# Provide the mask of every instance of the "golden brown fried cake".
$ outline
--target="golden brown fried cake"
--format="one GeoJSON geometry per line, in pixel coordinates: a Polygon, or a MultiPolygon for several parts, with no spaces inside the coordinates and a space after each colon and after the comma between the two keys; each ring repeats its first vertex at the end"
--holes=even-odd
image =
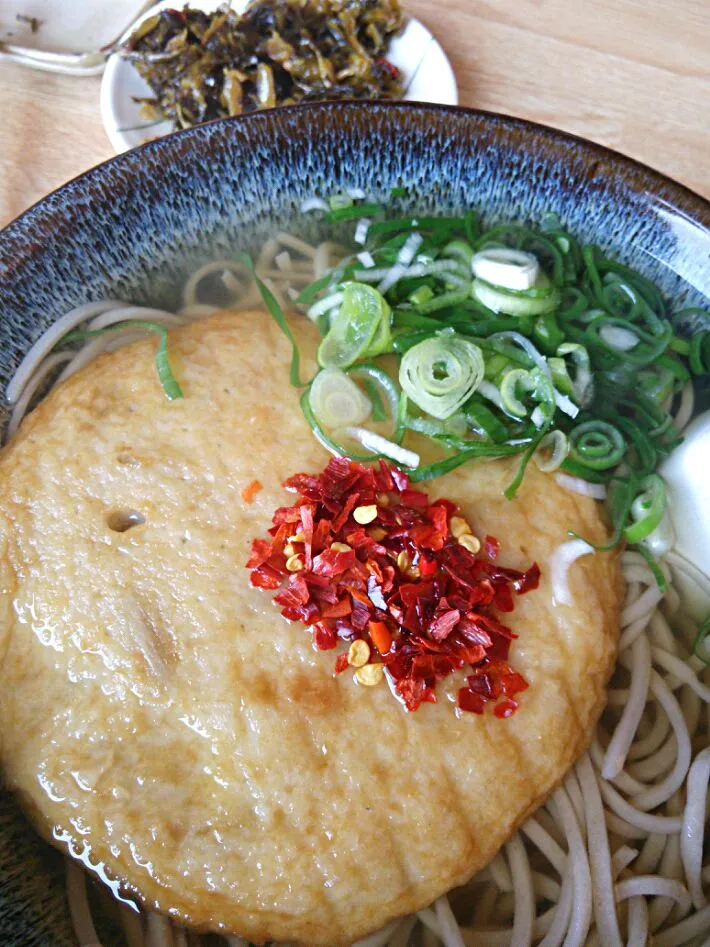
{"type": "MultiPolygon", "coordinates": [[[[523,570],[535,559],[542,569],[541,588],[520,598],[507,621],[518,634],[510,661],[531,683],[512,719],[456,713],[454,700],[463,680],[456,673],[438,685],[439,701],[408,715],[385,686],[358,687],[349,673],[334,678],[332,653],[315,652],[307,630],[282,618],[268,593],[249,586],[250,539],[263,534],[276,507],[292,502],[280,483],[295,471],[320,471],[328,460],[300,415],[297,391],[287,385],[288,344],[266,314],[223,313],[170,334],[171,356],[187,397],[170,403],[157,384],[151,339],[103,356],[48,395],[0,457],[0,747],[4,777],[48,839],[67,840],[147,904],[201,927],[240,933],[253,941],[284,940],[323,945],[346,945],[397,916],[421,907],[485,865],[522,820],[539,805],[587,745],[600,710],[615,651],[619,602],[619,569],[612,555],[591,555],[575,563],[569,576],[575,607],[552,607],[549,558],[572,527],[595,541],[606,535],[594,502],[564,491],[531,465],[515,502],[501,497],[517,461],[469,465],[431,484],[431,492],[457,501],[476,532],[499,537],[502,564],[523,570]],[[240,492],[256,478],[264,485],[252,504],[240,492]]],[[[314,330],[303,319],[297,330],[307,348],[314,330]]]]}

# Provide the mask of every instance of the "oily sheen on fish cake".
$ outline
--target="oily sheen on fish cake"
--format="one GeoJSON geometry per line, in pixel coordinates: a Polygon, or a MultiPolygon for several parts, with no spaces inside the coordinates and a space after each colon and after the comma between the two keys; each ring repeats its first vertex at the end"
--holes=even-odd
{"type": "MultiPolygon", "coordinates": [[[[535,559],[543,571],[539,590],[520,598],[508,622],[518,635],[510,660],[531,684],[512,719],[455,713],[456,674],[439,685],[439,702],[407,715],[386,686],[358,687],[349,674],[334,678],[332,653],[314,652],[308,631],[281,618],[268,593],[250,587],[245,567],[252,537],[263,534],[275,507],[291,502],[280,483],[297,470],[319,471],[328,459],[300,415],[297,390],[287,385],[289,345],[265,313],[225,313],[170,333],[170,353],[186,398],[168,403],[156,380],[151,339],[103,356],[49,394],[0,457],[0,748],[4,777],[47,839],[65,838],[148,905],[198,927],[240,933],[253,941],[282,940],[342,946],[437,897],[485,865],[523,819],[542,802],[591,738],[613,662],[618,624],[619,580],[616,559],[607,554],[581,558],[569,573],[574,606],[553,607],[549,558],[572,528],[599,542],[606,534],[593,501],[566,492],[531,466],[515,501],[501,497],[516,463],[469,465],[430,484],[430,493],[454,499],[477,533],[500,538],[502,564],[523,569],[535,559]],[[249,505],[240,493],[255,478],[264,486],[249,505]]],[[[293,323],[304,351],[316,347],[313,328],[293,323]]]]}

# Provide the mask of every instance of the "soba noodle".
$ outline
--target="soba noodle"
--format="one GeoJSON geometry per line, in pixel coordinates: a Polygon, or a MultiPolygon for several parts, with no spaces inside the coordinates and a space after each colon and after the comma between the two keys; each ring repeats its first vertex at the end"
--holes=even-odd
{"type": "MultiPolygon", "coordinates": [[[[652,939],[655,947],[710,946],[710,858],[703,862],[703,843],[709,810],[710,750],[710,668],[691,654],[696,627],[683,613],[681,600],[670,582],[670,569],[680,563],[671,550],[661,561],[670,588],[664,596],[643,556],[627,550],[621,560],[627,591],[622,615],[619,657],[606,708],[589,751],[571,769],[562,784],[484,870],[463,886],[415,915],[409,916],[358,942],[357,947],[525,947],[534,943],[544,947],[642,947],[652,939]]],[[[10,408],[7,436],[12,436],[27,411],[51,381],[67,378],[100,352],[123,346],[141,334],[128,328],[94,339],[74,351],[52,352],[64,334],[80,325],[94,329],[120,322],[145,318],[170,328],[208,315],[218,308],[255,305],[260,300],[242,263],[223,259],[196,270],[184,288],[182,309],[176,314],[111,300],[86,304],[61,317],[31,348],[6,390],[10,408]]],[[[340,261],[346,250],[328,241],[315,247],[282,232],[265,244],[257,264],[257,272],[284,308],[299,290],[340,261]]],[[[202,944],[204,939],[153,913],[139,915],[121,903],[117,911],[128,947],[177,947],[202,944]]],[[[85,872],[67,860],[67,889],[75,933],[81,947],[98,944],[88,899],[85,872]]],[[[693,390],[689,385],[682,394],[674,423],[680,432],[693,414],[693,390]]],[[[247,940],[227,936],[229,947],[247,947],[247,940]]],[[[562,486],[576,490],[575,478],[557,476],[562,486]]],[[[331,297],[323,302],[324,313],[338,304],[339,299],[331,297]]]]}

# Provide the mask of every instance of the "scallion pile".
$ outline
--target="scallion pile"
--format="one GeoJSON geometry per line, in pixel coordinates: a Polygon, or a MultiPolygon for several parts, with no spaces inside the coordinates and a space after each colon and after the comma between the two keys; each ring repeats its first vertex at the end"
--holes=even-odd
{"type": "Polygon", "coordinates": [[[318,438],[331,451],[359,459],[383,456],[407,468],[412,482],[432,479],[470,460],[518,454],[521,464],[505,495],[513,498],[532,458],[544,471],[559,471],[565,484],[598,497],[606,495],[613,525],[613,541],[639,544],[650,555],[662,555],[671,543],[663,482],[656,472],[660,462],[681,440],[672,420],[675,402],[692,377],[710,372],[710,332],[702,333],[688,341],[675,334],[668,304],[655,285],[639,273],[605,256],[597,246],[583,246],[550,214],[538,228],[508,224],[484,229],[471,211],[459,217],[388,218],[381,204],[338,201],[331,197],[324,223],[353,224],[353,254],[301,292],[295,303],[316,322],[323,338],[318,353],[321,370],[302,395],[303,412],[318,438]],[[442,456],[425,466],[407,444],[408,430],[429,437],[442,456]],[[399,359],[398,369],[392,369],[392,355],[399,359]]]}

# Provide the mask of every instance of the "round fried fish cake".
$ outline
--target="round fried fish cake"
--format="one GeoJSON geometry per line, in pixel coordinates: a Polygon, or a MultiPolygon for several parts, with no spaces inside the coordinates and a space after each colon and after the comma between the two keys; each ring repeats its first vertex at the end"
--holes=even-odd
{"type": "MultiPolygon", "coordinates": [[[[87,858],[150,906],[198,927],[239,933],[253,941],[284,940],[332,946],[348,944],[396,916],[422,907],[484,866],[525,817],[539,805],[590,741],[612,665],[617,635],[620,579],[615,557],[599,554],[577,561],[569,573],[574,606],[553,607],[549,557],[573,528],[597,542],[606,537],[595,502],[566,492],[531,466],[513,503],[501,497],[517,461],[473,464],[430,484],[431,492],[457,501],[476,533],[500,538],[502,564],[523,570],[535,559],[542,569],[541,588],[520,598],[508,622],[518,635],[510,660],[530,683],[515,717],[456,713],[457,674],[438,685],[439,702],[408,715],[386,686],[358,687],[349,672],[335,678],[333,653],[314,652],[308,631],[281,618],[268,593],[251,587],[246,566],[252,537],[263,534],[276,507],[292,502],[280,483],[295,471],[320,471],[328,460],[300,415],[297,390],[287,386],[288,343],[264,313],[222,313],[170,334],[170,352],[186,398],[170,403],[157,384],[151,339],[103,356],[49,394],[0,456],[0,751],[5,778],[45,836],[87,858]],[[252,503],[244,502],[241,491],[256,478],[264,485],[252,503]]],[[[304,347],[315,346],[312,328],[302,319],[295,328],[304,347]]]]}

